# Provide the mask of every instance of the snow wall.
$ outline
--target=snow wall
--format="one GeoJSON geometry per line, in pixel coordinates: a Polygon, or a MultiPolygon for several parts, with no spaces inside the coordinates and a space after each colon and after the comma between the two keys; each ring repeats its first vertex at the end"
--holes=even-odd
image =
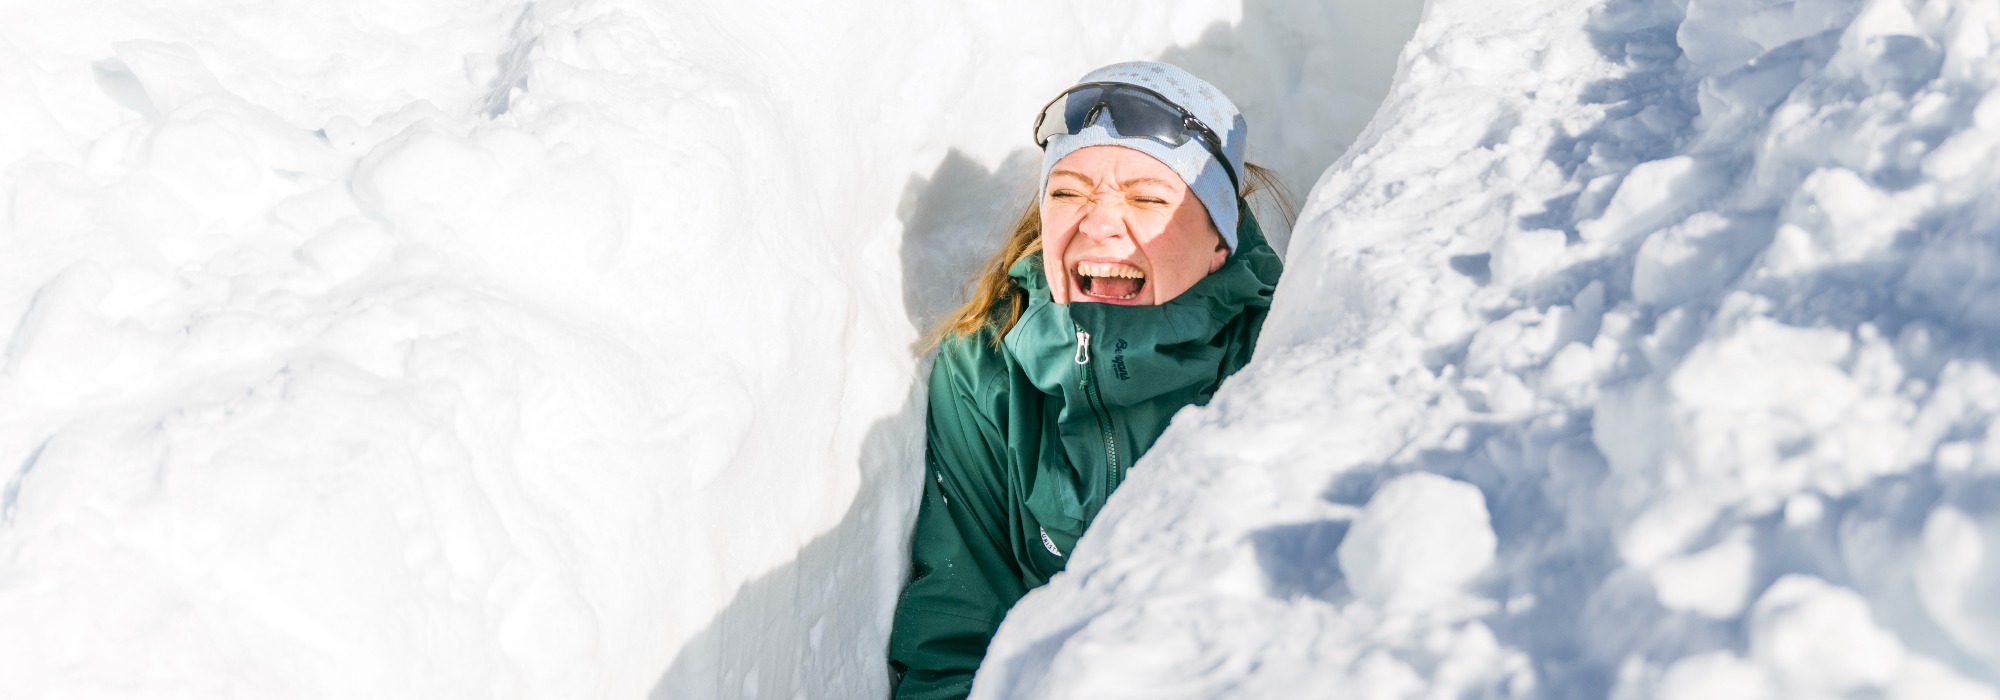
{"type": "Polygon", "coordinates": [[[1255,361],[1203,410],[1183,412],[1106,508],[1062,575],[1011,612],[975,685],[975,697],[1114,698],[1308,697],[1763,698],[1995,698],[2000,670],[2000,161],[2000,5],[1988,0],[1432,0],[1372,127],[1314,189],[1255,361]]]}
{"type": "Polygon", "coordinates": [[[884,691],[883,648],[918,483],[922,399],[913,344],[1027,196],[1036,157],[1026,141],[1033,110],[1088,68],[1134,57],[1174,60],[1221,85],[1250,115],[1253,159],[1275,166],[1302,194],[1373,115],[1420,9],[1415,2],[649,3],[633,0],[256,2],[250,1],[0,3],[0,479],[0,646],[6,697],[873,697],[884,691]]]}

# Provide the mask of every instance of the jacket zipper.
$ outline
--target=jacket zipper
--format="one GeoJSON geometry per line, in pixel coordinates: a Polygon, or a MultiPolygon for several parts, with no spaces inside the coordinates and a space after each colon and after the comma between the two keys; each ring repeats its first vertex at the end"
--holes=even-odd
{"type": "Polygon", "coordinates": [[[1076,362],[1081,368],[1081,383],[1098,421],[1104,444],[1106,457],[1110,472],[1110,486],[1115,487],[1123,480],[1118,460],[1116,442],[1111,428],[1108,412],[1102,402],[1094,376],[1094,368],[1090,361],[1089,349],[1091,336],[1087,331],[1078,328],[1076,362]]]}

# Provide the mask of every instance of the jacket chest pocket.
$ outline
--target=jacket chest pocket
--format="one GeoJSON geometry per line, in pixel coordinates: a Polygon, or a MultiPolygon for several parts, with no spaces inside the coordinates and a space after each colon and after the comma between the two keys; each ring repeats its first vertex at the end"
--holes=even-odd
{"type": "Polygon", "coordinates": [[[1063,569],[1074,546],[1087,526],[1086,507],[1081,491],[1071,479],[1044,471],[1037,480],[1025,504],[1029,519],[1024,525],[1025,549],[1030,552],[1029,561],[1033,573],[1044,579],[1063,569]]]}

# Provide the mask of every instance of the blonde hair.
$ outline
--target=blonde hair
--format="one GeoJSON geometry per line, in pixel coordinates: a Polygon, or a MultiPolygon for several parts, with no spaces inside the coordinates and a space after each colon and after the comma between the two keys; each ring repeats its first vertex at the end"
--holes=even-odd
{"type": "MultiPolygon", "coordinates": [[[[973,336],[989,326],[995,329],[991,342],[997,350],[1002,337],[1018,322],[1028,305],[1028,295],[1009,274],[1009,270],[1021,260],[1042,251],[1040,202],[1042,193],[1033,194],[1025,209],[1012,226],[1012,231],[1002,246],[983,266],[970,285],[967,301],[928,332],[920,346],[923,352],[928,352],[952,337],[973,336]]],[[[1268,195],[1280,209],[1288,229],[1296,223],[1296,206],[1293,197],[1274,171],[1246,161],[1244,186],[1238,196],[1246,199],[1259,193],[1268,195]]]]}

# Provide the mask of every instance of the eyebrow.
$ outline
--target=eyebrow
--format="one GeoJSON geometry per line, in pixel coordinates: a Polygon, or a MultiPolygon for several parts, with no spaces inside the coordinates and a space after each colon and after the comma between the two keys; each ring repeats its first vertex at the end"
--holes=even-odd
{"type": "MultiPolygon", "coordinates": [[[[1171,183],[1163,179],[1151,177],[1140,177],[1119,182],[1121,188],[1128,189],[1138,184],[1152,184],[1158,186],[1171,188],[1171,183]]],[[[1094,187],[1096,183],[1090,178],[1077,171],[1059,169],[1049,171],[1051,179],[1059,175],[1066,175],[1082,181],[1086,186],[1094,187]]]]}
{"type": "Polygon", "coordinates": [[[1144,177],[1127,180],[1120,183],[1121,188],[1128,189],[1138,184],[1150,184],[1171,189],[1171,183],[1163,179],[1150,177],[1144,177]]]}
{"type": "Polygon", "coordinates": [[[1074,178],[1080,180],[1088,186],[1095,186],[1094,180],[1076,171],[1059,169],[1050,170],[1050,180],[1059,175],[1066,175],[1074,178]]]}

